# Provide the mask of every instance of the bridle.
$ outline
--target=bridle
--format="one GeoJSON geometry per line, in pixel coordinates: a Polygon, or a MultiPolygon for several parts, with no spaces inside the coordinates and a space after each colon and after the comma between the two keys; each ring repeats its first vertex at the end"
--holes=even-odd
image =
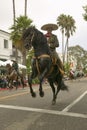
{"type": "Polygon", "coordinates": [[[32,42],[34,37],[35,33],[33,32],[30,42],[32,42]]]}

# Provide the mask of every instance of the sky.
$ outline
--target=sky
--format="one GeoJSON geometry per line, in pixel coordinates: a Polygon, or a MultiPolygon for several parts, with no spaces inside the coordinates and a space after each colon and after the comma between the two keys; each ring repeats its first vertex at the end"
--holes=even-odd
{"type": "MultiPolygon", "coordinates": [[[[87,0],[53,0],[27,0],[27,14],[28,18],[32,19],[33,21],[33,23],[36,27],[38,29],[44,33],[46,33],[46,32],[41,30],[41,26],[48,23],[52,23],[56,24],[57,22],[57,17],[61,15],[62,14],[68,15],[72,16],[76,23],[75,25],[76,27],[76,32],[72,34],[74,35],[70,37],[69,42],[69,46],[74,46],[79,45],[85,49],[86,51],[87,49],[87,21],[84,20],[82,14],[84,14],[85,13],[82,7],[86,5],[87,5],[87,0]]],[[[9,32],[11,31],[9,29],[13,23],[13,8],[12,1],[14,0],[0,0],[0,30],[3,30],[9,32]]],[[[19,17],[20,15],[24,15],[24,0],[15,0],[16,10],[16,17],[19,17]]],[[[57,30],[52,32],[55,34],[56,34],[59,40],[59,41],[60,47],[59,45],[58,51],[61,51],[62,47],[62,37],[60,29],[57,30]]]]}

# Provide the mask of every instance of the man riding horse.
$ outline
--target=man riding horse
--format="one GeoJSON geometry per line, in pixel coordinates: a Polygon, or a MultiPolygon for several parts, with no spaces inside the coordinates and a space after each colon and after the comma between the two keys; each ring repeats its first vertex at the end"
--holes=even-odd
{"type": "Polygon", "coordinates": [[[56,48],[59,47],[59,42],[57,36],[53,34],[52,33],[53,30],[57,30],[58,28],[59,27],[55,24],[46,24],[42,26],[41,29],[47,31],[47,33],[45,35],[47,39],[47,42],[50,48],[52,58],[53,62],[53,64],[57,64],[62,75],[64,74],[63,66],[62,62],[59,57],[57,51],[56,53],[56,48]]]}
{"type": "Polygon", "coordinates": [[[12,66],[13,70],[17,72],[18,76],[19,75],[19,71],[18,64],[16,60],[11,60],[13,61],[12,66]]]}
{"type": "MultiPolygon", "coordinates": [[[[56,59],[54,55],[54,59],[53,59],[51,55],[52,55],[50,51],[51,51],[49,46],[47,42],[47,40],[44,34],[34,27],[30,26],[32,27],[27,28],[24,32],[22,37],[24,45],[25,48],[29,50],[33,47],[34,51],[34,55],[33,62],[31,64],[31,73],[32,74],[28,75],[28,83],[30,90],[31,95],[32,97],[36,97],[36,94],[32,86],[32,80],[36,78],[37,77],[39,81],[39,94],[42,98],[44,96],[43,85],[43,80],[46,79],[47,79],[48,82],[52,90],[53,95],[52,104],[55,104],[56,102],[57,96],[60,90],[61,90],[65,91],[64,90],[68,91],[68,87],[69,86],[65,85],[63,78],[63,75],[60,70],[61,67],[62,69],[62,65],[61,64],[59,69],[59,63],[56,59]],[[53,60],[55,59],[56,62],[54,64],[53,60]]],[[[56,47],[54,46],[52,47],[51,47],[54,53],[53,54],[57,51],[55,51],[56,47]]]]}
{"type": "Polygon", "coordinates": [[[18,76],[19,74],[18,63],[14,60],[12,60],[13,64],[12,62],[12,66],[9,64],[6,65],[7,69],[7,73],[9,78],[13,76],[14,74],[18,76]]]}
{"type": "Polygon", "coordinates": [[[7,76],[8,84],[9,88],[12,88],[13,83],[15,80],[16,84],[16,89],[17,89],[19,81],[19,79],[23,87],[23,89],[25,85],[24,80],[23,74],[21,74],[19,73],[18,64],[15,60],[12,60],[13,62],[12,66],[9,64],[6,65],[7,71],[7,76]],[[9,85],[10,82],[10,86],[9,85]]]}

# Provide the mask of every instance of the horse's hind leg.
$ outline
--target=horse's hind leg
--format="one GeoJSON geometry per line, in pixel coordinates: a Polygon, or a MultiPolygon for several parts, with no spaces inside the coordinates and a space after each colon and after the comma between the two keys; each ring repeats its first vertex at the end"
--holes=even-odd
{"type": "Polygon", "coordinates": [[[55,105],[56,101],[55,88],[54,84],[53,83],[53,82],[48,80],[49,83],[52,89],[53,95],[52,105],[55,105]]]}
{"type": "Polygon", "coordinates": [[[63,78],[60,74],[60,77],[57,76],[56,84],[57,88],[56,94],[55,95],[57,99],[57,96],[60,90],[67,90],[67,87],[64,83],[63,79],[61,78],[63,78]]]}
{"type": "Polygon", "coordinates": [[[55,94],[55,97],[57,100],[57,96],[61,88],[61,84],[57,84],[57,90],[55,94]]]}

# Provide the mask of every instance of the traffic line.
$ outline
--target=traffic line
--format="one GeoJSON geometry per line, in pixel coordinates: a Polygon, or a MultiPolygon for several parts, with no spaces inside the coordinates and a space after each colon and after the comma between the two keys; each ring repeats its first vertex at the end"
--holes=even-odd
{"type": "Polygon", "coordinates": [[[63,112],[67,112],[68,111],[77,103],[87,94],[87,91],[86,91],[74,101],[72,103],[62,110],[63,112]]]}
{"type": "MultiPolygon", "coordinates": [[[[31,92],[29,90],[24,92],[11,95],[0,97],[0,100],[2,100],[10,98],[19,96],[23,95],[28,94],[31,92]]],[[[38,91],[38,88],[35,88],[34,90],[35,92],[38,91]]],[[[48,89],[49,88],[44,88],[44,90],[48,89]]]]}
{"type": "Polygon", "coordinates": [[[0,107],[1,108],[11,109],[16,110],[27,111],[31,112],[35,112],[47,114],[59,115],[72,117],[83,118],[87,119],[87,115],[85,114],[74,113],[70,112],[60,111],[51,110],[43,109],[34,108],[26,107],[17,106],[9,105],[5,105],[1,104],[0,107]]]}
{"type": "Polygon", "coordinates": [[[0,100],[7,99],[9,98],[18,96],[28,94],[30,92],[22,92],[24,93],[20,93],[7,96],[1,97],[0,96],[0,100]]]}

